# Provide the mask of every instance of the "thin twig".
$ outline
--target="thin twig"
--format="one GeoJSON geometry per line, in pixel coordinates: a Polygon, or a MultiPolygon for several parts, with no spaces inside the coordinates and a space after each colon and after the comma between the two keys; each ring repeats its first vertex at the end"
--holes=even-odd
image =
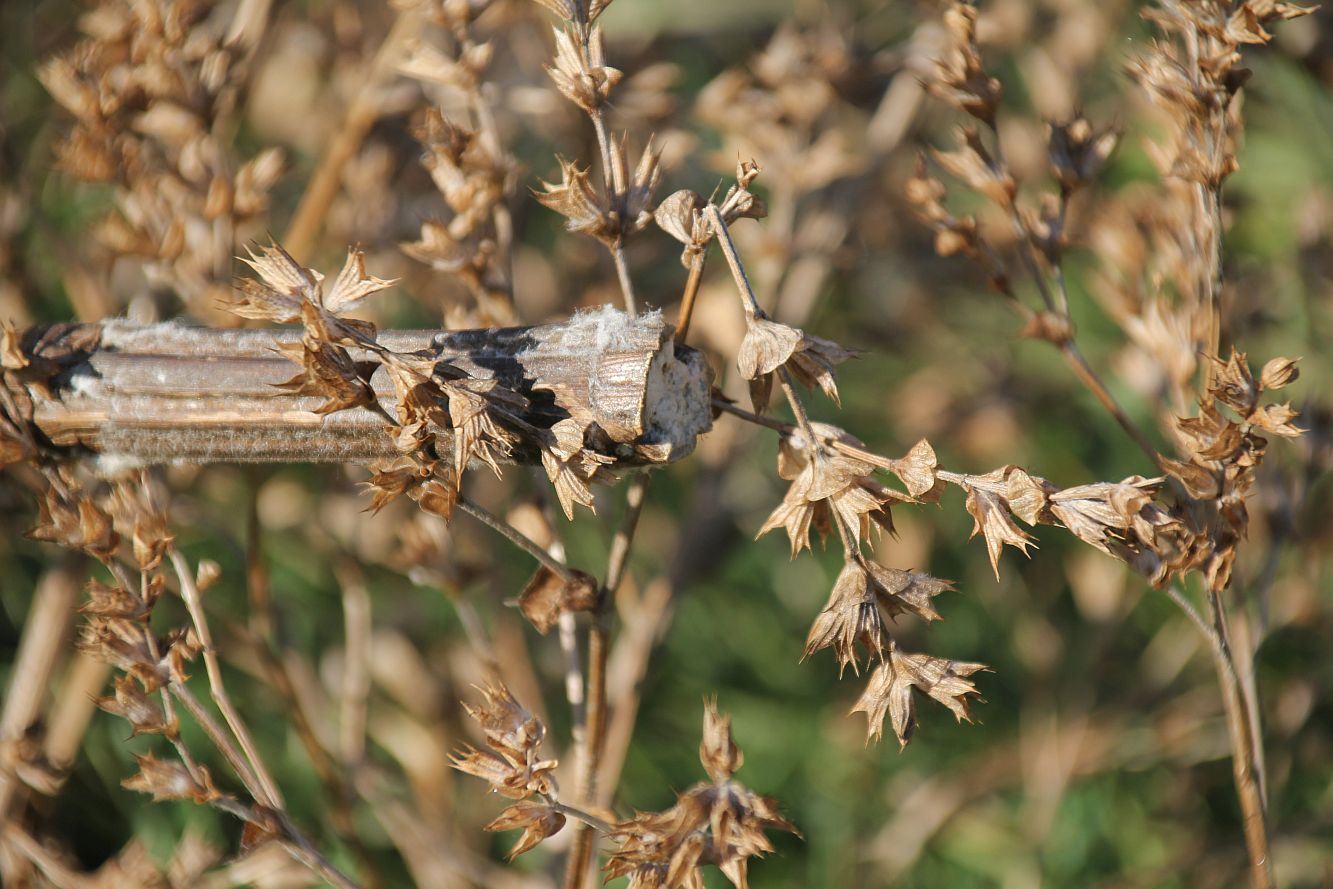
{"type": "Polygon", "coordinates": [[[631,317],[635,317],[637,313],[637,304],[632,281],[623,245],[623,239],[619,239],[609,248],[613,260],[624,303],[626,313],[631,317]]]}
{"type": "Polygon", "coordinates": [[[1145,434],[1126,413],[1087,362],[1072,337],[1063,342],[1059,347],[1061,353],[1080,381],[1097,399],[1158,469],[1162,469],[1162,457],[1145,434]]]}
{"type": "Polygon", "coordinates": [[[543,548],[534,541],[508,523],[481,507],[460,497],[456,503],[459,508],[499,533],[531,556],[566,582],[574,582],[575,576],[569,568],[554,558],[543,548]]]}
{"type": "Polygon", "coordinates": [[[737,288],[744,302],[747,315],[764,317],[763,311],[759,304],[734,242],[731,237],[728,226],[716,204],[709,203],[704,211],[716,235],[724,256],[736,282],[737,288]]]}
{"type": "MultiPolygon", "coordinates": [[[[631,481],[626,492],[626,508],[610,549],[605,583],[599,593],[599,606],[589,633],[587,714],[588,750],[586,774],[581,774],[576,798],[582,803],[590,803],[596,798],[598,772],[606,739],[607,719],[607,678],[606,674],[612,601],[625,575],[633,540],[646,496],[648,475],[640,471],[631,481]]],[[[575,834],[568,860],[564,889],[577,889],[585,884],[595,855],[595,838],[587,829],[579,828],[575,834]]]]}
{"type": "Polygon", "coordinates": [[[547,802],[554,811],[573,817],[584,825],[602,833],[610,833],[614,829],[612,825],[600,818],[575,806],[568,805],[557,800],[548,798],[547,802]]]}
{"type": "Polygon", "coordinates": [[[688,274],[682,297],[676,325],[676,341],[682,343],[686,340],[696,301],[700,288],[707,255],[705,248],[693,254],[691,258],[688,274]]]}
{"type": "Polygon", "coordinates": [[[183,556],[174,546],[167,551],[180,586],[180,590],[201,645],[212,698],[222,714],[251,767],[260,792],[256,797],[259,802],[278,811],[285,807],[281,793],[263,761],[247,727],[236,710],[225,687],[220,664],[202,603],[202,598],[195,581],[194,576],[183,556]]]}
{"type": "Polygon", "coordinates": [[[1176,584],[1172,584],[1167,587],[1167,594],[1187,616],[1194,625],[1198,628],[1210,645],[1215,647],[1218,643],[1211,627],[1203,618],[1194,604],[1176,584]]]}
{"type": "Polygon", "coordinates": [[[783,434],[788,434],[796,428],[792,424],[769,417],[759,415],[739,407],[727,400],[715,397],[712,401],[713,408],[740,418],[756,425],[762,426],[783,434]]]}

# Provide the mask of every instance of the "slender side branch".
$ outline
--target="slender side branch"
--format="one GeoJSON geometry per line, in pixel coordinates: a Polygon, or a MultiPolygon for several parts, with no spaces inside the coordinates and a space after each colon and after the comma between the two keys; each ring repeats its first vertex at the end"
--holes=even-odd
{"type": "Polygon", "coordinates": [[[183,556],[175,547],[170,547],[168,554],[180,585],[182,595],[201,644],[211,695],[244,753],[246,760],[251,768],[260,791],[259,802],[279,811],[285,807],[281,793],[259,754],[247,727],[236,710],[225,687],[220,664],[202,603],[202,598],[191,571],[183,556]]]}
{"type": "Polygon", "coordinates": [[[568,567],[559,561],[534,541],[508,523],[483,508],[460,497],[457,504],[460,509],[497,532],[531,556],[566,582],[575,582],[575,576],[568,567]]]}
{"type": "Polygon", "coordinates": [[[724,256],[736,282],[738,290],[744,302],[747,314],[763,316],[763,311],[759,304],[744,267],[740,260],[738,251],[730,235],[729,228],[719,208],[710,202],[704,211],[716,235],[724,256]]]}
{"type": "Polygon", "coordinates": [[[1139,426],[1129,417],[1084,358],[1072,336],[1058,347],[1061,353],[1082,384],[1089,390],[1158,469],[1162,468],[1162,457],[1139,426]]]}
{"type": "Polygon", "coordinates": [[[676,324],[676,338],[677,342],[683,343],[687,337],[695,305],[700,288],[707,255],[706,248],[692,255],[687,279],[683,293],[679,312],[676,324]]]}

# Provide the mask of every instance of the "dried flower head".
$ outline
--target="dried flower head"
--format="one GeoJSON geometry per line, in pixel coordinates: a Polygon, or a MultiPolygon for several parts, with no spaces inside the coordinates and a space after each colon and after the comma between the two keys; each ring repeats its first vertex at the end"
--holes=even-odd
{"type": "Polygon", "coordinates": [[[773,847],[764,831],[778,829],[797,834],[795,827],[779,814],[775,803],[734,781],[733,775],[744,759],[731,734],[729,718],[718,715],[714,701],[705,703],[704,735],[700,750],[701,760],[714,783],[701,783],[678,795],[676,804],[660,813],[641,813],[616,825],[610,835],[618,845],[605,866],[607,880],[627,875],[631,887],[703,887],[702,866],[716,865],[737,889],[747,888],[748,859],[772,851],[773,847]]]}
{"type": "Polygon", "coordinates": [[[514,799],[522,799],[533,794],[550,795],[557,790],[553,772],[558,762],[540,758],[540,748],[545,735],[545,725],[518,703],[506,688],[495,684],[480,689],[485,699],[480,705],[464,704],[468,713],[480,726],[490,751],[482,751],[468,746],[452,756],[453,767],[489,782],[495,792],[514,799]]]}
{"type": "Polygon", "coordinates": [[[915,702],[911,693],[913,687],[948,707],[958,719],[971,721],[969,698],[980,696],[974,684],[969,678],[973,673],[990,669],[983,664],[955,661],[922,654],[910,654],[893,649],[873,672],[866,689],[851,712],[865,712],[868,720],[868,740],[877,740],[882,735],[884,718],[888,714],[891,727],[903,748],[912,740],[917,724],[915,702]]]}
{"type": "Polygon", "coordinates": [[[839,399],[835,378],[835,367],[857,354],[831,341],[807,334],[798,329],[769,320],[758,313],[749,313],[747,317],[747,329],[737,359],[738,367],[743,377],[750,381],[751,398],[757,413],[766,409],[772,390],[774,373],[784,367],[807,388],[817,386],[836,403],[839,399]]]}
{"type": "Polygon", "coordinates": [[[932,93],[976,118],[993,129],[1002,92],[1000,81],[984,71],[976,36],[977,24],[977,9],[971,5],[955,2],[945,11],[944,22],[950,41],[946,50],[937,63],[936,77],[927,84],[932,93]]]}
{"type": "Polygon", "coordinates": [[[553,65],[546,70],[561,94],[589,114],[599,111],[623,76],[621,71],[607,65],[603,45],[602,30],[597,27],[590,28],[586,41],[575,26],[554,29],[556,48],[553,65]]]}
{"type": "Polygon", "coordinates": [[[785,528],[789,537],[793,557],[809,544],[809,530],[813,526],[825,540],[836,523],[858,541],[874,530],[894,531],[889,504],[913,499],[882,485],[873,476],[874,466],[828,446],[829,440],[860,447],[861,443],[841,429],[825,424],[812,424],[818,440],[812,444],[803,430],[796,428],[784,437],[779,444],[778,469],[780,477],[791,482],[782,502],[756,534],[761,536],[779,527],[785,528]]]}

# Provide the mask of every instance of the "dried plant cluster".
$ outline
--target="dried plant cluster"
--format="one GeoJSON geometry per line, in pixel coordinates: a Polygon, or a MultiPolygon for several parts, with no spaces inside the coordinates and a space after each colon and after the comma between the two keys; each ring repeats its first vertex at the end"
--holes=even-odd
{"type": "MultiPolygon", "coordinates": [[[[708,867],[739,888],[749,885],[749,864],[799,825],[735,777],[744,758],[714,698],[705,699],[699,758],[707,775],[660,811],[630,811],[618,790],[651,654],[673,610],[676,578],[636,588],[628,564],[655,468],[690,455],[705,422],[676,415],[691,398],[709,406],[716,430],[699,445],[700,489],[720,488],[758,434],[774,433],[783,498],[754,531],[785,531],[793,560],[817,537],[841,556],[825,606],[812,616],[801,659],[831,648],[839,673],[867,674],[851,711],[865,714],[867,744],[890,732],[904,750],[916,735],[922,697],[970,722],[991,666],[914,648],[955,582],[892,564],[907,507],[944,503],[954,487],[998,581],[1005,546],[1030,555],[1038,525],[1058,527],[1168,595],[1201,633],[1215,663],[1252,886],[1275,886],[1264,746],[1249,624],[1234,617],[1236,578],[1271,439],[1301,439],[1304,419],[1279,393],[1298,379],[1297,358],[1267,355],[1256,371],[1232,334],[1223,187],[1239,168],[1244,46],[1269,43],[1273,25],[1311,12],[1285,3],[1161,0],[1142,15],[1156,36],[1125,62],[1156,116],[1151,189],[1102,188],[1124,134],[1057,98],[1038,138],[1008,128],[1004,86],[984,60],[985,16],[956,1],[914,33],[890,62],[866,58],[833,27],[780,26],[750,64],[730,67],[699,91],[692,119],[721,138],[729,183],[715,188],[686,159],[667,66],[621,71],[601,19],[611,0],[398,0],[378,39],[357,4],[337,4],[329,26],[355,59],[284,234],[258,241],[278,224],[284,145],[241,151],[236,134],[271,57],[293,53],[265,0],[100,0],[80,18],[81,41],[44,62],[37,75],[63,113],[53,152],[61,172],[103,186],[111,208],[68,286],[83,324],[34,325],[5,318],[0,352],[0,460],[7,484],[38,504],[30,537],[96,561],[59,707],[45,714],[45,688],[64,650],[60,622],[74,593],[58,584],[37,595],[0,724],[0,875],[7,885],[222,885],[321,880],[339,886],[429,885],[550,885],[550,877],[493,864],[452,814],[450,766],[511,802],[474,826],[520,833],[509,859],[541,847],[564,854],[564,887],[626,877],[629,887],[703,887],[708,867]],[[216,560],[186,557],[166,508],[176,500],[198,519],[189,470],[116,467],[41,426],[42,410],[76,391],[90,354],[115,345],[95,322],[120,307],[102,273],[130,266],[158,299],[131,303],[135,317],[155,317],[167,301],[210,326],[295,325],[273,348],[296,372],[276,389],[311,400],[304,414],[368,419],[394,456],[361,468],[363,534],[395,522],[393,553],[335,560],[344,627],[339,657],[317,667],[283,640],[280,582],[268,575],[257,494],[246,523],[243,614],[204,594],[230,582],[216,560]],[[837,374],[864,353],[816,334],[815,307],[855,245],[875,247],[876,190],[889,181],[943,257],[965,256],[1019,318],[1022,337],[1043,342],[1136,448],[1140,475],[1063,485],[1010,462],[989,472],[952,472],[926,436],[894,459],[837,425],[812,419],[809,391],[842,408],[837,374]],[[134,843],[86,874],[56,833],[44,837],[39,798],[61,794],[94,705],[160,741],[122,782],[127,789],[219,810],[243,823],[236,849],[184,838],[162,867],[134,843]],[[631,371],[649,379],[623,422],[586,407],[596,394],[502,371],[494,355],[462,361],[385,336],[401,291],[440,289],[439,320],[479,343],[530,337],[523,285],[556,268],[522,240],[547,210],[559,217],[562,273],[599,279],[554,336],[602,357],[648,346],[631,371]],[[520,630],[483,618],[468,589],[504,566],[468,564],[461,511],[538,563],[529,582],[506,600],[561,658],[569,738],[556,737],[520,630]],[[448,658],[449,689],[402,635],[373,623],[369,562],[445,591],[464,639],[448,658]],[[1150,428],[1086,357],[1076,318],[1085,289],[1141,357],[1159,424],[1150,428]],[[228,692],[243,673],[277,696],[324,802],[324,816],[299,808],[251,715],[228,692]],[[554,517],[604,505],[620,485],[625,506],[598,571],[554,517]],[[964,120],[950,150],[899,151],[914,119],[950,108],[964,120]],[[380,223],[330,282],[311,266],[359,215],[380,223]],[[589,156],[547,155],[529,172],[520,125],[589,156]],[[458,701],[476,726],[457,729],[434,698],[458,701]],[[731,287],[704,282],[712,252],[726,262],[731,287]],[[860,78],[882,93],[868,114],[855,98],[860,78]],[[659,196],[663,179],[688,176],[702,185],[659,196]],[[647,306],[678,298],[673,326],[647,306]],[[686,339],[694,344],[718,360],[711,374],[686,339]]],[[[158,423],[165,437],[199,423],[184,398],[180,416],[158,423]]]]}

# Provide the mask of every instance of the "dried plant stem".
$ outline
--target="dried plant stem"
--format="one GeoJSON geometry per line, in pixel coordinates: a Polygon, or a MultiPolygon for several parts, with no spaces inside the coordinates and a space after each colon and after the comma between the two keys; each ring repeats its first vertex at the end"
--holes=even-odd
{"type": "Polygon", "coordinates": [[[1243,828],[1250,861],[1251,885],[1257,889],[1269,889],[1274,886],[1267,828],[1266,806],[1262,784],[1262,766],[1260,750],[1256,742],[1257,726],[1253,696],[1237,671],[1231,644],[1225,605],[1219,593],[1207,593],[1209,618],[1205,620],[1193,603],[1177,585],[1171,585],[1167,590],[1169,596],[1185,613],[1209,643],[1227,717],[1228,732],[1232,750],[1233,775],[1242,812],[1243,828]]]}
{"type": "MultiPolygon", "coordinates": [[[[7,743],[19,739],[27,729],[39,721],[47,696],[47,687],[64,651],[78,588],[74,578],[79,560],[71,560],[47,572],[34,593],[15,658],[0,720],[0,742],[7,743]]],[[[0,771],[0,824],[8,817],[11,804],[20,793],[21,787],[15,775],[6,768],[0,771]]]]}
{"type": "MultiPolygon", "coordinates": [[[[1081,383],[1087,388],[1152,462],[1155,467],[1161,468],[1161,456],[1141,428],[1130,418],[1086,360],[1075,341],[1067,288],[1061,263],[1057,261],[1050,265],[1057,289],[1053,292],[1042,270],[1040,261],[1028,227],[1012,199],[1005,203],[1005,208],[1019,245],[1018,252],[1041,297],[1046,309],[1064,321],[1069,332],[1067,337],[1057,344],[1060,352],[1081,383]]],[[[992,145],[997,165],[1003,169],[1005,165],[1002,144],[997,131],[991,129],[992,145]]],[[[1057,235],[1062,230],[1067,207],[1068,193],[1062,189],[1057,220],[1053,227],[1057,235]]]]}
{"type": "Polygon", "coordinates": [[[383,885],[369,852],[356,830],[351,805],[355,792],[353,781],[355,775],[336,762],[316,733],[305,704],[297,693],[287,665],[275,654],[268,639],[259,639],[257,643],[263,672],[270,686],[284,703],[292,730],[300,742],[328,798],[330,821],[338,837],[350,847],[357,857],[362,883],[368,889],[374,889],[383,885]]]}
{"type": "MultiPolygon", "coordinates": [[[[756,414],[721,398],[714,398],[712,402],[714,409],[736,416],[746,421],[772,430],[786,435],[795,428],[792,424],[756,414]]],[[[873,457],[882,462],[884,458],[856,449],[851,449],[857,452],[854,456],[863,453],[873,457]]]]}
{"type": "Polygon", "coordinates": [[[1059,345],[1059,350],[1080,381],[1094,396],[1159,470],[1162,465],[1161,456],[1141,428],[1129,417],[1085,359],[1072,337],[1059,345]]]}
{"type": "Polygon", "coordinates": [[[602,833],[609,833],[613,830],[613,826],[602,819],[577,807],[569,805],[553,799],[548,799],[551,809],[574,818],[579,821],[585,826],[602,833]]]}
{"type": "MultiPolygon", "coordinates": [[[[602,168],[604,185],[608,191],[618,190],[622,184],[616,181],[617,177],[616,169],[611,160],[611,144],[603,113],[600,108],[595,108],[588,112],[593,126],[598,145],[602,168]]],[[[589,52],[590,29],[583,29],[584,53],[589,52]]]]}
{"type": "MultiPolygon", "coordinates": [[[[241,781],[249,794],[262,804],[264,793],[245,758],[218,722],[183,682],[172,681],[167,687],[172,696],[177,700],[198,724],[241,781]]],[[[187,767],[200,783],[198,767],[186,749],[178,744],[177,748],[187,767]]],[[[276,811],[278,807],[268,806],[276,811]]]]}
{"type": "MultiPolygon", "coordinates": [[[[308,869],[339,889],[363,889],[359,884],[340,871],[330,862],[302,836],[298,833],[296,838],[281,840],[284,850],[308,869]]],[[[288,819],[283,816],[284,829],[290,833],[293,829],[288,819]]]]}
{"type": "Polygon", "coordinates": [[[458,508],[480,521],[500,534],[533,557],[540,563],[568,583],[575,579],[569,568],[556,559],[541,546],[508,523],[481,507],[460,497],[457,503],[458,508]]]}
{"type": "MultiPolygon", "coordinates": [[[[619,181],[619,166],[612,163],[610,143],[601,109],[594,109],[590,114],[597,136],[604,175],[605,187],[618,193],[623,192],[624,183],[619,181]]],[[[612,244],[608,245],[622,295],[626,312],[632,317],[637,316],[637,302],[634,291],[632,279],[625,254],[623,238],[617,238],[612,244]]]]}
{"type": "MultiPolygon", "coordinates": [[[[587,750],[585,771],[579,778],[576,798],[582,802],[590,802],[596,790],[595,778],[605,737],[606,721],[606,669],[608,649],[609,622],[605,614],[597,614],[589,631],[588,660],[587,750]]],[[[595,837],[584,824],[576,825],[569,854],[564,885],[565,889],[579,889],[587,884],[595,854],[595,837]]]]}
{"type": "Polygon", "coordinates": [[[687,337],[701,283],[706,260],[706,250],[702,250],[692,255],[687,278],[682,297],[676,324],[676,341],[683,343],[687,337]]]}
{"type": "MultiPolygon", "coordinates": [[[[608,194],[623,194],[626,185],[621,179],[620,165],[613,163],[610,137],[606,124],[604,112],[599,106],[586,110],[592,123],[598,146],[603,176],[603,184],[608,194]]],[[[637,303],[627,262],[624,252],[623,238],[619,238],[614,243],[608,246],[621,290],[626,312],[632,317],[637,314],[637,303]]],[[[592,28],[586,25],[580,25],[578,30],[585,56],[591,53],[592,28]]]]}
{"type": "Polygon", "coordinates": [[[404,40],[419,29],[420,24],[411,12],[404,10],[398,13],[393,25],[370,65],[367,74],[338,131],[331,140],[318,168],[310,180],[283,239],[284,247],[301,262],[309,258],[330,206],[340,190],[343,171],[384,109],[380,94],[385,74],[389,72],[404,40]]]}
{"type": "MultiPolygon", "coordinates": [[[[1067,337],[1056,344],[1062,355],[1079,380],[1097,399],[1159,470],[1162,465],[1161,456],[1142,429],[1130,418],[1086,360],[1075,340],[1067,287],[1062,266],[1058,259],[1049,265],[1056,286],[1053,291],[1042,268],[1042,263],[1028,226],[1019,212],[1017,204],[1011,199],[1004,202],[1004,208],[1018,243],[1018,253],[1047,310],[1065,322],[1068,332],[1067,337]]],[[[1007,169],[1002,142],[992,123],[990,129],[992,151],[997,169],[1007,169]]],[[[1053,237],[1058,238],[1063,229],[1069,195],[1067,190],[1062,187],[1056,221],[1053,225],[1053,237]]],[[[1024,312],[1029,311],[1019,303],[1024,312]]]]}
{"type": "MultiPolygon", "coordinates": [[[[169,689],[196,721],[257,800],[262,790],[251,775],[247,780],[248,767],[245,760],[218,723],[183,683],[171,682],[169,689]]],[[[358,884],[342,873],[323,856],[294,824],[282,806],[270,806],[262,802],[278,820],[283,834],[279,839],[286,851],[315,873],[342,889],[361,889],[358,884]]],[[[244,807],[224,798],[211,803],[246,820],[250,820],[244,807]],[[230,802],[234,806],[229,808],[225,805],[230,802]]]]}
{"type": "Polygon", "coordinates": [[[666,578],[658,578],[639,595],[635,608],[627,615],[623,615],[625,627],[609,660],[620,691],[614,698],[599,770],[597,804],[602,807],[610,806],[631,742],[640,706],[640,688],[648,670],[652,653],[671,621],[677,586],[666,578]]]}
{"type": "Polygon", "coordinates": [[[264,763],[247,727],[236,710],[225,687],[220,664],[202,603],[202,598],[194,579],[193,573],[180,552],[173,547],[167,551],[180,586],[180,590],[201,645],[212,698],[244,753],[260,792],[256,797],[259,802],[276,810],[285,808],[282,795],[264,763]]]}
{"type": "MultiPolygon", "coordinates": [[[[1059,302],[1058,310],[1065,319],[1072,322],[1068,286],[1063,266],[1063,252],[1056,255],[1056,260],[1051,265],[1052,276],[1054,281],[1059,302]]],[[[1052,225],[1052,237],[1058,244],[1063,237],[1071,192],[1069,188],[1061,186],[1056,218],[1052,225]]],[[[1074,330],[1071,322],[1070,331],[1074,330]]]]}
{"type": "Polygon", "coordinates": [[[1204,619],[1194,604],[1176,584],[1172,584],[1167,587],[1167,594],[1172,600],[1186,615],[1211,645],[1214,640],[1213,630],[1204,619]]]}
{"type": "MultiPolygon", "coordinates": [[[[85,448],[101,456],[137,466],[168,462],[366,462],[399,456],[391,438],[383,433],[386,415],[395,395],[387,374],[375,373],[371,383],[379,403],[325,415],[318,413],[322,398],[275,388],[290,378],[293,364],[274,352],[276,347],[301,341],[298,330],[222,330],[167,324],[141,326],[111,322],[75,332],[98,340],[69,371],[69,384],[34,392],[34,425],[56,446],[85,448]]],[[[659,351],[676,348],[662,319],[648,315],[631,321],[627,336],[614,347],[599,347],[593,325],[572,323],[520,328],[490,328],[474,331],[380,331],[376,346],[397,352],[429,349],[467,373],[513,385],[525,396],[544,388],[558,393],[562,411],[587,411],[619,443],[630,443],[646,433],[646,397],[659,351]]],[[[517,438],[512,460],[537,463],[545,432],[555,417],[540,397],[505,415],[517,438]]],[[[666,453],[633,449],[616,459],[635,465],[679,458],[686,450],[672,447],[666,453]]],[[[659,428],[666,436],[694,437],[695,429],[681,423],[659,428]]],[[[707,416],[702,403],[690,405],[699,424],[707,416]]],[[[448,452],[453,432],[443,432],[441,443],[448,452]]]]}
{"type": "Polygon", "coordinates": [[[75,761],[83,738],[97,708],[96,697],[106,685],[111,669],[109,664],[85,652],[77,652],[66,669],[62,686],[51,707],[48,720],[44,751],[47,758],[57,768],[65,769],[75,761]]]}
{"type": "Polygon", "coordinates": [[[627,314],[633,317],[637,315],[637,304],[632,281],[622,241],[618,241],[610,249],[627,314]]]}
{"type": "MultiPolygon", "coordinates": [[[[1274,885],[1268,831],[1264,785],[1263,747],[1259,729],[1257,693],[1252,681],[1241,678],[1231,642],[1230,625],[1223,596],[1225,590],[1208,587],[1206,593],[1212,632],[1206,635],[1212,647],[1215,668],[1226,712],[1232,751],[1233,776],[1242,813],[1244,834],[1250,862],[1251,885],[1256,889],[1271,889],[1274,885]]],[[[1195,182],[1196,223],[1190,230],[1204,239],[1196,247],[1199,257],[1197,286],[1201,307],[1206,311],[1205,356],[1219,356],[1222,321],[1220,298],[1223,287],[1222,240],[1223,234],[1221,184],[1221,180],[1211,183],[1195,182]]],[[[1228,138],[1226,104],[1210,104],[1205,118],[1192,120],[1188,135],[1211,169],[1217,169],[1228,138]]],[[[1196,88],[1203,89],[1203,55],[1213,55],[1214,46],[1203,52],[1198,21],[1193,19],[1185,33],[1189,75],[1196,88]]],[[[1205,361],[1200,383],[1204,399],[1210,397],[1217,368],[1213,361],[1205,361]]]]}
{"type": "Polygon", "coordinates": [[[715,204],[709,203],[704,211],[716,236],[734,279],[738,290],[744,302],[747,315],[764,315],[759,304],[734,242],[730,235],[729,228],[719,209],[715,204]]]}
{"type": "Polygon", "coordinates": [[[1268,834],[1266,805],[1260,779],[1263,770],[1260,761],[1260,749],[1255,740],[1254,702],[1247,693],[1247,685],[1240,679],[1231,647],[1228,621],[1224,602],[1220,591],[1209,590],[1207,598],[1213,632],[1208,637],[1212,646],[1215,667],[1227,715],[1227,723],[1232,749],[1233,774],[1243,818],[1243,827],[1250,864],[1251,885],[1256,889],[1273,889],[1274,883],[1268,834]]]}
{"type": "MultiPolygon", "coordinates": [[[[646,473],[640,471],[631,480],[626,493],[626,508],[610,548],[606,578],[599,595],[599,607],[590,629],[588,651],[587,770],[579,775],[576,800],[589,805],[596,799],[598,788],[597,780],[605,747],[608,721],[607,706],[607,668],[612,602],[626,573],[633,540],[645,500],[649,479],[646,473]]],[[[595,855],[595,837],[585,828],[578,828],[571,847],[565,882],[566,889],[577,889],[585,884],[595,855]]]]}

